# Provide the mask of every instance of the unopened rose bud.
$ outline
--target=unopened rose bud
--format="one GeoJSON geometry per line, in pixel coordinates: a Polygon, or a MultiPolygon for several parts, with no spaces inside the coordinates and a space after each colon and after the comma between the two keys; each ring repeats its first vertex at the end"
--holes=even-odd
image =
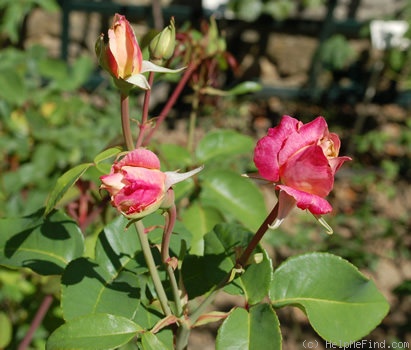
{"type": "Polygon", "coordinates": [[[111,204],[126,217],[130,219],[139,219],[144,217],[160,208],[164,208],[172,206],[174,199],[174,195],[171,187],[177,183],[183,181],[197,173],[203,168],[201,167],[185,173],[171,172],[162,172],[160,169],[160,162],[157,156],[152,152],[146,149],[140,148],[132,151],[119,161],[114,163],[109,174],[100,177],[102,184],[99,189],[108,191],[111,197],[111,204]]]}
{"type": "Polygon", "coordinates": [[[150,60],[155,61],[164,61],[168,59],[173,55],[175,46],[175,29],[174,18],[172,17],[170,21],[170,24],[154,37],[151,41],[149,47],[150,56],[150,60]]]}

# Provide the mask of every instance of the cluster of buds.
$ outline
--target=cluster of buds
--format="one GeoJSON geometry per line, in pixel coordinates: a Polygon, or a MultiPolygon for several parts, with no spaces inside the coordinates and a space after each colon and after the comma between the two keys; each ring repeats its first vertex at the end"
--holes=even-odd
{"type": "MultiPolygon", "coordinates": [[[[130,89],[135,86],[145,90],[150,89],[150,85],[143,73],[148,72],[173,73],[181,71],[181,69],[174,70],[163,67],[143,59],[143,55],[132,27],[123,15],[115,14],[112,25],[108,32],[108,43],[104,43],[104,35],[102,34],[96,42],[95,49],[98,61],[101,67],[109,73],[113,78],[115,83],[123,93],[127,94],[130,89]]],[[[174,50],[175,38],[174,20],[172,19],[170,25],[161,32],[152,40],[156,41],[150,45],[152,51],[156,62],[171,56],[174,50]]]]}

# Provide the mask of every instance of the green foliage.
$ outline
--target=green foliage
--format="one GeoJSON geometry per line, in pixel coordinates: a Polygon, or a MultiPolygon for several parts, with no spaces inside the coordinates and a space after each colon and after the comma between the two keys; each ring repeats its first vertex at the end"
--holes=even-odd
{"type": "Polygon", "coordinates": [[[126,219],[119,217],[99,234],[95,249],[95,259],[93,260],[81,257],[71,262],[62,275],[62,307],[65,320],[71,320],[77,317],[95,313],[107,313],[126,317],[131,319],[138,308],[141,288],[139,276],[147,270],[137,264],[135,259],[139,258],[140,246],[134,229],[125,230],[126,219]],[[84,296],[87,290],[87,297],[84,296]]]}
{"type": "Polygon", "coordinates": [[[12,335],[12,323],[7,314],[3,312],[0,312],[0,348],[6,348],[6,346],[8,346],[11,341],[12,335]]]}
{"type": "Polygon", "coordinates": [[[140,326],[125,317],[107,314],[99,314],[98,313],[84,316],[65,324],[56,330],[48,340],[46,350],[62,350],[77,349],[82,350],[93,349],[109,349],[116,348],[125,344],[138,334],[142,330],[140,326]]]}
{"type": "Polygon", "coordinates": [[[87,170],[93,163],[86,163],[84,164],[80,164],[64,173],[57,181],[55,188],[53,189],[47,202],[47,205],[45,211],[46,216],[57,204],[61,200],[64,195],[87,170]]]}
{"type": "Polygon", "coordinates": [[[12,218],[0,219],[0,231],[2,234],[0,237],[0,247],[1,251],[0,260],[1,265],[15,268],[22,267],[27,267],[42,275],[61,274],[63,270],[71,260],[82,255],[84,247],[82,234],[75,222],[62,212],[54,211],[47,216],[43,216],[44,210],[40,210],[24,218],[12,218]]]}
{"type": "Polygon", "coordinates": [[[201,164],[205,164],[216,161],[219,158],[223,158],[227,159],[240,154],[246,154],[252,151],[254,146],[254,143],[251,137],[243,135],[231,130],[218,130],[207,134],[199,143],[196,149],[196,155],[197,161],[201,164]]]}
{"type": "MultiPolygon", "coordinates": [[[[92,72],[92,62],[90,58],[81,57],[69,68],[60,61],[48,59],[45,49],[39,47],[33,47],[24,52],[12,48],[0,51],[0,57],[2,64],[0,78],[0,156],[3,161],[0,166],[0,216],[28,214],[43,206],[50,191],[58,176],[77,164],[89,162],[119,134],[119,123],[115,110],[115,105],[110,103],[114,95],[110,92],[101,95],[108,107],[103,109],[81,92],[80,87],[87,82],[92,72]],[[28,189],[27,196],[23,197],[21,192],[28,189]]],[[[51,204],[47,211],[51,209],[51,204]]]]}
{"type": "Polygon", "coordinates": [[[2,13],[2,20],[0,26],[0,34],[4,37],[8,38],[13,44],[17,43],[20,37],[20,33],[23,20],[29,13],[32,9],[38,6],[49,12],[57,11],[58,5],[55,0],[25,0],[21,1],[7,0],[0,0],[0,10],[2,13]]]}
{"type": "Polygon", "coordinates": [[[240,308],[234,309],[220,327],[216,342],[216,349],[238,349],[245,350],[270,349],[274,350],[281,349],[281,345],[282,341],[278,319],[273,309],[267,304],[261,304],[251,307],[249,311],[240,308]]]}
{"type": "Polygon", "coordinates": [[[319,58],[323,63],[329,70],[341,70],[345,68],[350,64],[351,64],[356,57],[355,51],[346,38],[342,35],[336,34],[329,38],[323,45],[321,49],[319,58]]]}
{"type": "Polygon", "coordinates": [[[265,206],[263,198],[256,185],[247,179],[230,170],[215,170],[203,173],[204,179],[203,191],[201,192],[200,199],[205,206],[212,206],[220,208],[225,215],[232,216],[239,221],[246,227],[251,230],[256,230],[263,220],[266,212],[265,206]]]}
{"type": "Polygon", "coordinates": [[[374,282],[364,276],[353,265],[339,257],[324,253],[311,253],[291,258],[281,265],[274,273],[270,291],[270,299],[276,308],[288,305],[298,306],[303,309],[316,332],[326,340],[333,342],[348,342],[357,340],[363,337],[376,327],[382,318],[387,314],[389,307],[388,303],[375,286],[374,282]]]}

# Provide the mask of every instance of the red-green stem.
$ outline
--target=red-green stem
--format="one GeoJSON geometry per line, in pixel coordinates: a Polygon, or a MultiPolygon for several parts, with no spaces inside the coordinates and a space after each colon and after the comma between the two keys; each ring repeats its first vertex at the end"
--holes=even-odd
{"type": "MultiPolygon", "coordinates": [[[[207,306],[211,304],[217,294],[225,285],[231,281],[232,273],[230,272],[227,276],[222,279],[217,285],[212,288],[206,297],[196,309],[189,315],[189,322],[186,324],[182,324],[178,331],[176,343],[176,350],[183,350],[187,348],[187,345],[191,327],[203,313],[207,306]]],[[[245,266],[250,256],[268,229],[270,224],[272,224],[278,215],[278,203],[269,214],[255,234],[245,250],[237,261],[236,264],[236,268],[241,268],[245,266]]]]}
{"type": "Polygon", "coordinates": [[[144,141],[144,145],[147,145],[151,139],[153,135],[167,116],[169,112],[173,106],[176,102],[182,91],[185,86],[193,73],[198,67],[198,62],[191,62],[188,66],[183,75],[181,79],[174,90],[160,114],[154,127],[147,136],[144,141]]]}
{"type": "Polygon", "coordinates": [[[244,267],[249,259],[250,256],[268,229],[268,226],[272,224],[277,217],[278,213],[278,209],[279,205],[277,204],[269,214],[257,231],[248,245],[240,257],[238,258],[236,263],[237,267],[244,267]]]}
{"type": "Polygon", "coordinates": [[[134,149],[134,145],[130,126],[129,107],[129,96],[127,95],[121,94],[121,118],[122,128],[123,134],[127,149],[131,151],[132,150],[134,149]]]}
{"type": "Polygon", "coordinates": [[[174,272],[173,268],[170,264],[170,260],[169,249],[170,239],[173,231],[177,216],[176,206],[174,205],[168,209],[167,213],[165,226],[161,246],[161,255],[163,263],[165,264],[167,273],[169,278],[174,300],[176,305],[176,315],[181,316],[183,311],[181,303],[180,294],[177,281],[174,272]]]}
{"type": "Polygon", "coordinates": [[[24,350],[28,348],[31,342],[33,336],[35,332],[42,322],[42,321],[53,302],[53,296],[51,295],[46,295],[43,300],[33,320],[27,333],[22,341],[18,346],[18,350],[24,350]]]}
{"type": "MultiPolygon", "coordinates": [[[[142,115],[141,122],[139,128],[140,128],[138,138],[136,144],[136,148],[138,148],[142,146],[146,130],[147,130],[147,123],[148,119],[149,105],[151,94],[151,89],[150,89],[145,92],[145,94],[143,104],[142,115]]],[[[148,82],[151,88],[152,85],[154,80],[154,72],[149,72],[148,82]]]]}
{"type": "Polygon", "coordinates": [[[162,239],[161,248],[161,254],[162,260],[165,264],[169,259],[170,258],[169,251],[169,247],[171,235],[176,221],[176,207],[173,203],[172,207],[167,210],[166,222],[165,224],[164,231],[162,239]]]}

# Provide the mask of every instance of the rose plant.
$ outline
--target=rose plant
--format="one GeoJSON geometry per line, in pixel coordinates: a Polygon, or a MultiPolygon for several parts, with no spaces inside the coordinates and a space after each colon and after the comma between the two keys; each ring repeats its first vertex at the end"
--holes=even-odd
{"type": "MultiPolygon", "coordinates": [[[[280,349],[282,341],[276,309],[286,306],[296,306],[303,310],[316,332],[328,342],[350,342],[365,336],[376,327],[388,311],[388,304],[373,282],[346,260],[328,253],[308,253],[293,257],[274,267],[268,254],[260,243],[265,234],[272,235],[294,206],[309,211],[330,231],[322,216],[333,210],[325,198],[333,188],[335,173],[349,157],[339,155],[340,138],[329,131],[325,119],[321,116],[306,124],[287,115],[254,146],[253,139],[229,130],[217,130],[206,135],[196,147],[189,141],[186,149],[175,145],[157,146],[150,142],[152,134],[164,118],[149,118],[150,89],[154,80],[154,72],[172,72],[167,68],[155,68],[153,63],[145,63],[130,23],[122,15],[115,15],[107,45],[99,38],[96,49],[100,64],[113,78],[120,92],[120,114],[125,150],[120,147],[108,148],[96,156],[92,162],[81,164],[69,170],[59,178],[44,208],[26,217],[0,219],[0,265],[16,268],[29,268],[44,276],[60,276],[58,292],[50,295],[46,307],[54,297],[60,301],[64,323],[52,333],[47,342],[47,349],[187,349],[191,330],[211,322],[220,322],[215,348],[280,349]],[[101,196],[109,201],[114,209],[106,208],[101,217],[101,230],[97,236],[84,236],[79,226],[60,209],[56,209],[74,184],[91,169],[99,172],[98,180],[101,196]],[[144,100],[137,138],[131,131],[128,102],[132,85],[144,89],[144,100]],[[209,308],[219,292],[243,297],[243,306],[224,311],[209,308]],[[267,215],[263,198],[252,178],[269,183],[278,197],[278,202],[267,215]],[[253,149],[257,174],[242,176],[237,159],[251,153],[253,149]],[[147,80],[143,75],[145,67],[154,67],[147,80]],[[188,172],[168,171],[177,168],[185,168],[188,172]]],[[[150,59],[165,62],[175,39],[173,22],[152,40],[150,59]]],[[[25,344],[45,313],[43,308],[28,333],[25,344]]],[[[217,36],[215,23],[210,26],[211,37],[217,36]]],[[[201,61],[197,56],[195,66],[190,68],[193,75],[201,61]]],[[[160,115],[167,115],[171,102],[160,115]]],[[[210,55],[203,61],[210,63],[210,55]]]]}

